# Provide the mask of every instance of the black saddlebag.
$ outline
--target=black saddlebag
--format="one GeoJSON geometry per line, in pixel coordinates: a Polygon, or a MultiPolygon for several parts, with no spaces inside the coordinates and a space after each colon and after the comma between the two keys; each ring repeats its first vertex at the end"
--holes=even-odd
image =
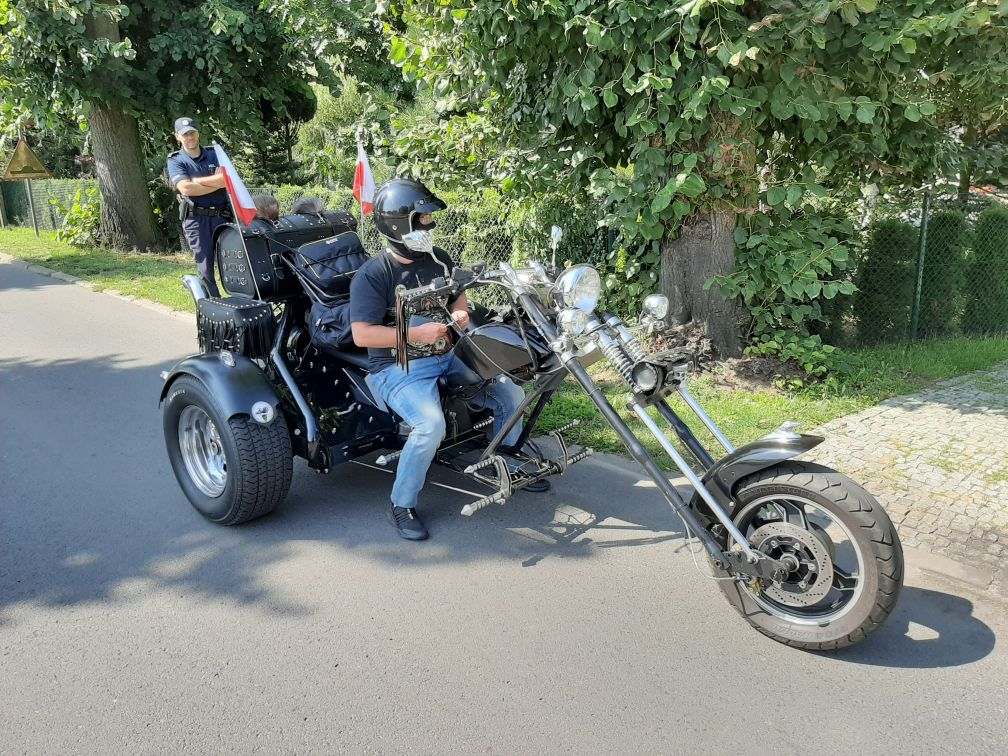
{"type": "Polygon", "coordinates": [[[315,287],[328,297],[337,297],[349,294],[350,281],[355,272],[368,260],[368,256],[357,234],[353,231],[347,231],[334,237],[311,242],[299,247],[295,260],[300,273],[315,287]]]}
{"type": "Polygon", "coordinates": [[[197,326],[199,345],[204,352],[226,350],[243,355],[251,359],[265,359],[272,348],[275,331],[275,321],[272,308],[268,302],[240,297],[208,298],[199,300],[197,311],[197,326]]]}
{"type": "Polygon", "coordinates": [[[332,305],[328,305],[318,302],[313,303],[307,317],[309,333],[313,343],[322,350],[328,352],[336,352],[345,350],[353,346],[353,341],[349,316],[349,300],[332,305]]]}
{"type": "Polygon", "coordinates": [[[357,228],[357,221],[346,213],[336,212],[319,215],[290,215],[281,217],[275,225],[259,222],[244,231],[235,224],[227,224],[215,231],[215,243],[220,276],[227,293],[271,301],[276,301],[298,296],[302,291],[301,285],[285,261],[298,258],[296,250],[317,241],[338,237],[357,228]]]}

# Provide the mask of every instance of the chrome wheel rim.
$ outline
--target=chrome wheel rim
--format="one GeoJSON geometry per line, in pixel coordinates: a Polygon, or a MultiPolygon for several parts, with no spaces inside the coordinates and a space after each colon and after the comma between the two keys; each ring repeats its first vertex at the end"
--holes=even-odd
{"type": "Polygon", "coordinates": [[[227,470],[226,457],[221,439],[216,426],[206,412],[196,405],[188,405],[180,414],[178,426],[178,437],[181,456],[190,479],[203,494],[211,498],[221,497],[225,489],[227,480],[227,470]]]}
{"type": "Polygon", "coordinates": [[[773,599],[774,589],[754,588],[749,582],[739,581],[742,587],[754,602],[769,614],[794,624],[820,626],[832,623],[849,613],[858,602],[864,590],[865,558],[850,529],[834,514],[812,499],[796,494],[764,496],[745,506],[736,516],[735,522],[747,539],[761,527],[773,522],[789,523],[802,528],[821,543],[828,555],[827,560],[833,571],[832,582],[821,600],[807,606],[788,605],[773,599]]]}

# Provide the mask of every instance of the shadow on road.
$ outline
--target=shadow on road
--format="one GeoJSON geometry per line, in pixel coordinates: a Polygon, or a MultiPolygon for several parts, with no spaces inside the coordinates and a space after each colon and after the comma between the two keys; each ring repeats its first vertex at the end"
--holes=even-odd
{"type": "MultiPolygon", "coordinates": [[[[377,581],[442,565],[509,561],[526,569],[549,569],[551,559],[594,559],[613,549],[661,546],[671,554],[683,549],[681,524],[651,485],[629,470],[599,461],[576,466],[546,494],[518,493],[506,507],[491,506],[469,519],[458,514],[467,496],[428,485],[420,505],[434,536],[429,542],[408,545],[396,537],[384,516],[392,479],[388,472],[353,464],[341,465],[324,477],[297,463],[289,499],[272,515],[243,527],[225,528],[207,523],[188,505],[170,470],[165,453],[157,400],[166,363],[144,364],[114,354],[93,359],[36,361],[0,358],[0,399],[5,426],[0,445],[0,623],[19,605],[60,606],[127,603],[158,592],[183,592],[202,599],[287,616],[309,615],[317,608],[310,596],[330,593],[305,591],[285,568],[307,546],[320,567],[311,580],[338,587],[342,572],[369,561],[356,575],[377,581]]],[[[987,656],[996,644],[993,630],[973,615],[973,603],[962,597],[908,586],[888,623],[865,642],[838,656],[859,664],[896,667],[945,667],[967,664],[987,656]]],[[[462,489],[471,486],[454,473],[437,469],[431,478],[462,489]]],[[[669,567],[702,581],[680,562],[669,567]]]]}
{"type": "Polygon", "coordinates": [[[990,654],[996,643],[995,633],[988,625],[973,614],[974,604],[967,598],[939,591],[905,585],[895,610],[884,626],[860,644],[836,654],[836,658],[863,664],[899,668],[932,668],[960,666],[980,660],[990,654]]]}
{"type": "MultiPolygon", "coordinates": [[[[406,544],[397,537],[385,519],[391,474],[353,464],[338,466],[327,476],[319,476],[297,462],[292,490],[283,505],[270,516],[236,529],[206,523],[188,504],[171,473],[164,448],[159,408],[160,374],[171,362],[145,364],[111,353],[94,359],[25,360],[0,357],[0,395],[6,427],[0,438],[0,620],[10,621],[9,608],[22,603],[50,607],[129,601],[158,591],[182,591],[214,601],[251,606],[268,613],[304,616],[315,608],[298,586],[275,578],[278,566],[295,557],[301,544],[322,544],[327,564],[364,560],[400,571],[442,564],[512,559],[531,568],[550,558],[584,558],[602,549],[647,545],[677,537],[673,515],[652,490],[637,488],[634,474],[614,475],[586,465],[574,470],[548,495],[517,494],[506,507],[492,507],[469,519],[458,514],[467,496],[428,485],[420,503],[435,538],[424,544],[406,544]]],[[[431,477],[459,488],[468,483],[452,472],[438,470],[431,477]]]]}

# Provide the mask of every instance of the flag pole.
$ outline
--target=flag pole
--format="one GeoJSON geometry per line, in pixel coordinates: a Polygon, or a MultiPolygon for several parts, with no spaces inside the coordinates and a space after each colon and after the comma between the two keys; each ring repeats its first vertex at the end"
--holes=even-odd
{"type": "MultiPolygon", "coordinates": [[[[229,206],[232,212],[232,221],[239,234],[243,253],[248,265],[249,273],[252,278],[254,288],[257,293],[259,292],[258,285],[248,252],[244,234],[244,230],[241,223],[235,206],[233,200],[231,192],[227,190],[227,180],[225,176],[225,193],[228,199],[229,206]]],[[[217,239],[219,235],[215,230],[213,239],[214,249],[214,257],[222,283],[224,282],[224,277],[221,260],[217,250],[217,239]]],[[[215,152],[218,156],[218,171],[224,174],[225,170],[220,164],[220,160],[218,150],[219,145],[215,140],[211,144],[215,152]]],[[[220,151],[224,152],[222,146],[220,151]]]]}

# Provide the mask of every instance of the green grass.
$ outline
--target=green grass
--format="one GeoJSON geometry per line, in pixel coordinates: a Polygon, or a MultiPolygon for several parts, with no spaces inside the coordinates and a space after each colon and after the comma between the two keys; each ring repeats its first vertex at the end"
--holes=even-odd
{"type": "Polygon", "coordinates": [[[114,289],[124,294],[158,302],[176,310],[195,311],[192,299],[180,282],[180,275],[196,272],[192,258],[185,255],[126,253],[100,248],[79,249],[56,239],[54,232],[42,232],[38,239],[32,229],[8,228],[0,230],[0,251],[28,262],[66,273],[90,282],[99,290],[114,289]]]}
{"type": "MultiPolygon", "coordinates": [[[[771,390],[748,391],[719,387],[710,375],[700,375],[689,380],[691,391],[734,444],[749,442],[771,431],[787,420],[796,420],[804,430],[809,430],[838,417],[860,411],[893,396],[916,392],[940,380],[990,367],[1008,359],[1008,338],[956,339],[850,350],[847,355],[853,369],[836,387],[811,386],[799,391],[787,393],[771,390]]],[[[600,450],[620,452],[624,450],[614,431],[602,421],[590,401],[575,384],[568,382],[543,414],[540,425],[547,431],[576,418],[582,423],[569,434],[574,441],[600,450]]],[[[630,393],[600,376],[600,382],[610,402],[630,424],[653,453],[660,454],[660,448],[640,422],[625,409],[630,393]]],[[[669,403],[711,450],[716,448],[713,438],[677,397],[669,403]]]]}
{"type": "MultiPolygon", "coordinates": [[[[838,417],[862,410],[892,396],[911,393],[946,378],[988,368],[1008,358],[1008,338],[958,338],[852,350],[846,353],[853,370],[834,387],[812,386],[788,394],[773,390],[747,391],[719,387],[710,375],[699,375],[690,381],[691,390],[732,441],[739,444],[758,438],[788,420],[795,420],[808,430],[838,417]]],[[[193,311],[192,301],[178,279],[195,268],[187,255],[126,254],[98,248],[81,250],[56,240],[50,231],[37,240],[31,229],[0,229],[0,250],[20,259],[74,275],[93,283],[99,289],[115,289],[123,293],[159,302],[175,309],[193,311]]],[[[539,424],[546,431],[577,417],[583,423],[570,434],[573,441],[601,450],[623,452],[615,433],[601,420],[598,412],[576,384],[567,382],[544,413],[539,424]]],[[[625,417],[629,393],[600,373],[599,381],[613,406],[625,417]]],[[[713,439],[677,399],[671,404],[712,449],[713,439]]],[[[655,454],[661,450],[636,418],[629,422],[655,454]]]]}

